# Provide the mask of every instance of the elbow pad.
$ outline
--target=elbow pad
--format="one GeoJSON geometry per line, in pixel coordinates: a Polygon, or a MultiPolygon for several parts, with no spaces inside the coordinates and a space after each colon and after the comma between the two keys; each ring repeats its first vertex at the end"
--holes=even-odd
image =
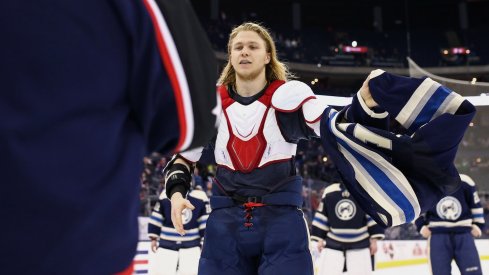
{"type": "Polygon", "coordinates": [[[174,164],[170,167],[165,175],[165,189],[167,197],[171,198],[172,193],[172,189],[179,186],[181,191],[183,186],[184,193],[182,195],[186,196],[186,195],[190,189],[191,185],[192,178],[191,174],[189,170],[185,165],[176,163],[178,164],[174,164]]]}

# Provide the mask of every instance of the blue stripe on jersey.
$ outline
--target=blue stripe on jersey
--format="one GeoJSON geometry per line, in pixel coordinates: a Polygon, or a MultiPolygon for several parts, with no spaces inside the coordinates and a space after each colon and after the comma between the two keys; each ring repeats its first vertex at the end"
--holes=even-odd
{"type": "Polygon", "coordinates": [[[359,237],[364,234],[368,232],[366,231],[359,233],[336,233],[330,232],[334,235],[342,238],[354,238],[359,237]]]}
{"type": "Polygon", "coordinates": [[[163,221],[163,219],[153,216],[150,216],[150,220],[151,219],[157,222],[162,223],[163,221]]]}
{"type": "Polygon", "coordinates": [[[367,159],[352,148],[348,144],[342,140],[337,138],[337,142],[339,143],[347,150],[361,163],[364,168],[375,180],[382,189],[387,195],[391,199],[401,208],[404,213],[405,221],[410,221],[414,219],[415,215],[414,207],[410,202],[399,189],[379,167],[367,159]]]}
{"type": "Polygon", "coordinates": [[[433,116],[437,111],[451,91],[447,89],[442,86],[440,86],[434,93],[426,103],[418,115],[409,128],[409,132],[413,132],[421,126],[429,122],[433,116]]]}
{"type": "Polygon", "coordinates": [[[148,251],[146,250],[138,250],[136,253],[136,255],[141,255],[148,254],[148,251]]]}
{"type": "Polygon", "coordinates": [[[188,237],[199,236],[199,235],[198,231],[197,233],[187,233],[183,236],[182,236],[178,233],[168,232],[162,232],[161,235],[172,236],[183,237],[188,237]]]}
{"type": "Polygon", "coordinates": [[[319,223],[328,227],[330,226],[329,223],[322,220],[316,217],[314,217],[313,219],[313,223],[315,221],[319,223]]]}

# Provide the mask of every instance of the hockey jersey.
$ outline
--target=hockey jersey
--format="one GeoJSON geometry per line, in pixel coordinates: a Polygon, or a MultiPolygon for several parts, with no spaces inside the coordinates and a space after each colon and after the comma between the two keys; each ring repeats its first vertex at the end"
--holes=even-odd
{"type": "Polygon", "coordinates": [[[93,0],[75,1],[55,0],[43,1],[0,1],[0,32],[2,36],[0,47],[0,167],[2,187],[0,194],[0,215],[3,221],[0,230],[0,266],[3,274],[38,274],[107,275],[122,271],[129,267],[135,255],[138,241],[139,190],[143,156],[155,151],[166,153],[203,145],[215,134],[213,109],[216,105],[215,85],[217,62],[207,37],[187,0],[172,1],[164,0],[93,0]]]}
{"type": "MultiPolygon", "coordinates": [[[[442,196],[455,192],[460,186],[460,178],[454,164],[454,160],[458,145],[475,113],[475,107],[461,96],[428,78],[419,79],[396,76],[377,69],[370,74],[369,88],[373,98],[388,114],[387,119],[395,121],[397,127],[389,129],[377,126],[371,127],[367,124],[350,123],[349,107],[339,112],[330,109],[325,112],[321,121],[321,136],[325,149],[332,158],[340,173],[345,184],[362,208],[379,224],[385,226],[394,226],[415,220],[423,212],[428,211],[442,196]]],[[[380,120],[384,120],[385,116],[378,116],[380,120]]]]}
{"type": "Polygon", "coordinates": [[[151,238],[155,238],[159,239],[159,246],[166,249],[177,250],[181,248],[187,248],[200,246],[203,241],[207,220],[211,210],[210,209],[209,201],[205,193],[200,190],[193,190],[188,194],[187,198],[195,208],[195,210],[185,209],[182,215],[182,221],[186,234],[182,236],[176,231],[171,220],[171,202],[166,196],[165,191],[161,192],[159,200],[154,207],[148,226],[148,236],[151,238]]]}
{"type": "Polygon", "coordinates": [[[368,215],[362,209],[343,184],[337,183],[333,183],[325,188],[321,202],[314,216],[312,224],[311,239],[316,241],[325,240],[326,247],[337,250],[357,249],[369,247],[370,243],[369,238],[384,239],[384,229],[380,226],[368,215]]]}
{"type": "Polygon", "coordinates": [[[431,231],[433,233],[464,232],[470,232],[473,224],[477,225],[482,231],[485,223],[483,211],[475,184],[471,178],[463,174],[461,175],[462,183],[462,187],[454,193],[448,196],[443,197],[436,205],[415,221],[416,226],[420,231],[423,226],[427,226],[431,231]]]}

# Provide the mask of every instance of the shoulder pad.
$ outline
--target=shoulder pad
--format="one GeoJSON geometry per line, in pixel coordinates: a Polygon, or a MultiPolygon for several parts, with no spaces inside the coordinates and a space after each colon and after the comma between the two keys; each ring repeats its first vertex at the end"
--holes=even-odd
{"type": "Polygon", "coordinates": [[[163,200],[167,198],[165,190],[162,190],[159,196],[159,200],[163,200]]]}
{"type": "Polygon", "coordinates": [[[332,184],[326,187],[323,193],[322,198],[324,199],[327,194],[337,191],[341,191],[341,188],[339,183],[335,183],[333,184],[332,184]]]}
{"type": "Polygon", "coordinates": [[[205,192],[203,191],[194,189],[189,193],[189,197],[190,196],[203,201],[207,201],[209,200],[205,192]]]}
{"type": "Polygon", "coordinates": [[[475,186],[475,182],[467,175],[463,174],[460,174],[461,181],[466,183],[467,184],[471,186],[475,186]]]}
{"type": "Polygon", "coordinates": [[[310,87],[306,84],[300,81],[292,80],[281,85],[274,93],[272,97],[271,103],[273,108],[279,111],[284,112],[293,112],[297,110],[307,101],[316,97],[310,87]]]}

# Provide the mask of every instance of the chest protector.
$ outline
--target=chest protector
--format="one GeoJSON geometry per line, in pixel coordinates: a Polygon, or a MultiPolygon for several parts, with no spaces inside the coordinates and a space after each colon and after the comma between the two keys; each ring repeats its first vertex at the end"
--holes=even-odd
{"type": "Polygon", "coordinates": [[[232,170],[248,173],[255,169],[271,163],[289,160],[296,152],[296,144],[287,142],[281,132],[276,117],[276,112],[271,103],[274,92],[285,82],[281,81],[273,81],[266,89],[263,95],[249,105],[244,105],[231,98],[225,85],[218,88],[221,99],[223,112],[221,114],[220,123],[215,148],[215,158],[218,165],[224,166],[232,170]]]}

